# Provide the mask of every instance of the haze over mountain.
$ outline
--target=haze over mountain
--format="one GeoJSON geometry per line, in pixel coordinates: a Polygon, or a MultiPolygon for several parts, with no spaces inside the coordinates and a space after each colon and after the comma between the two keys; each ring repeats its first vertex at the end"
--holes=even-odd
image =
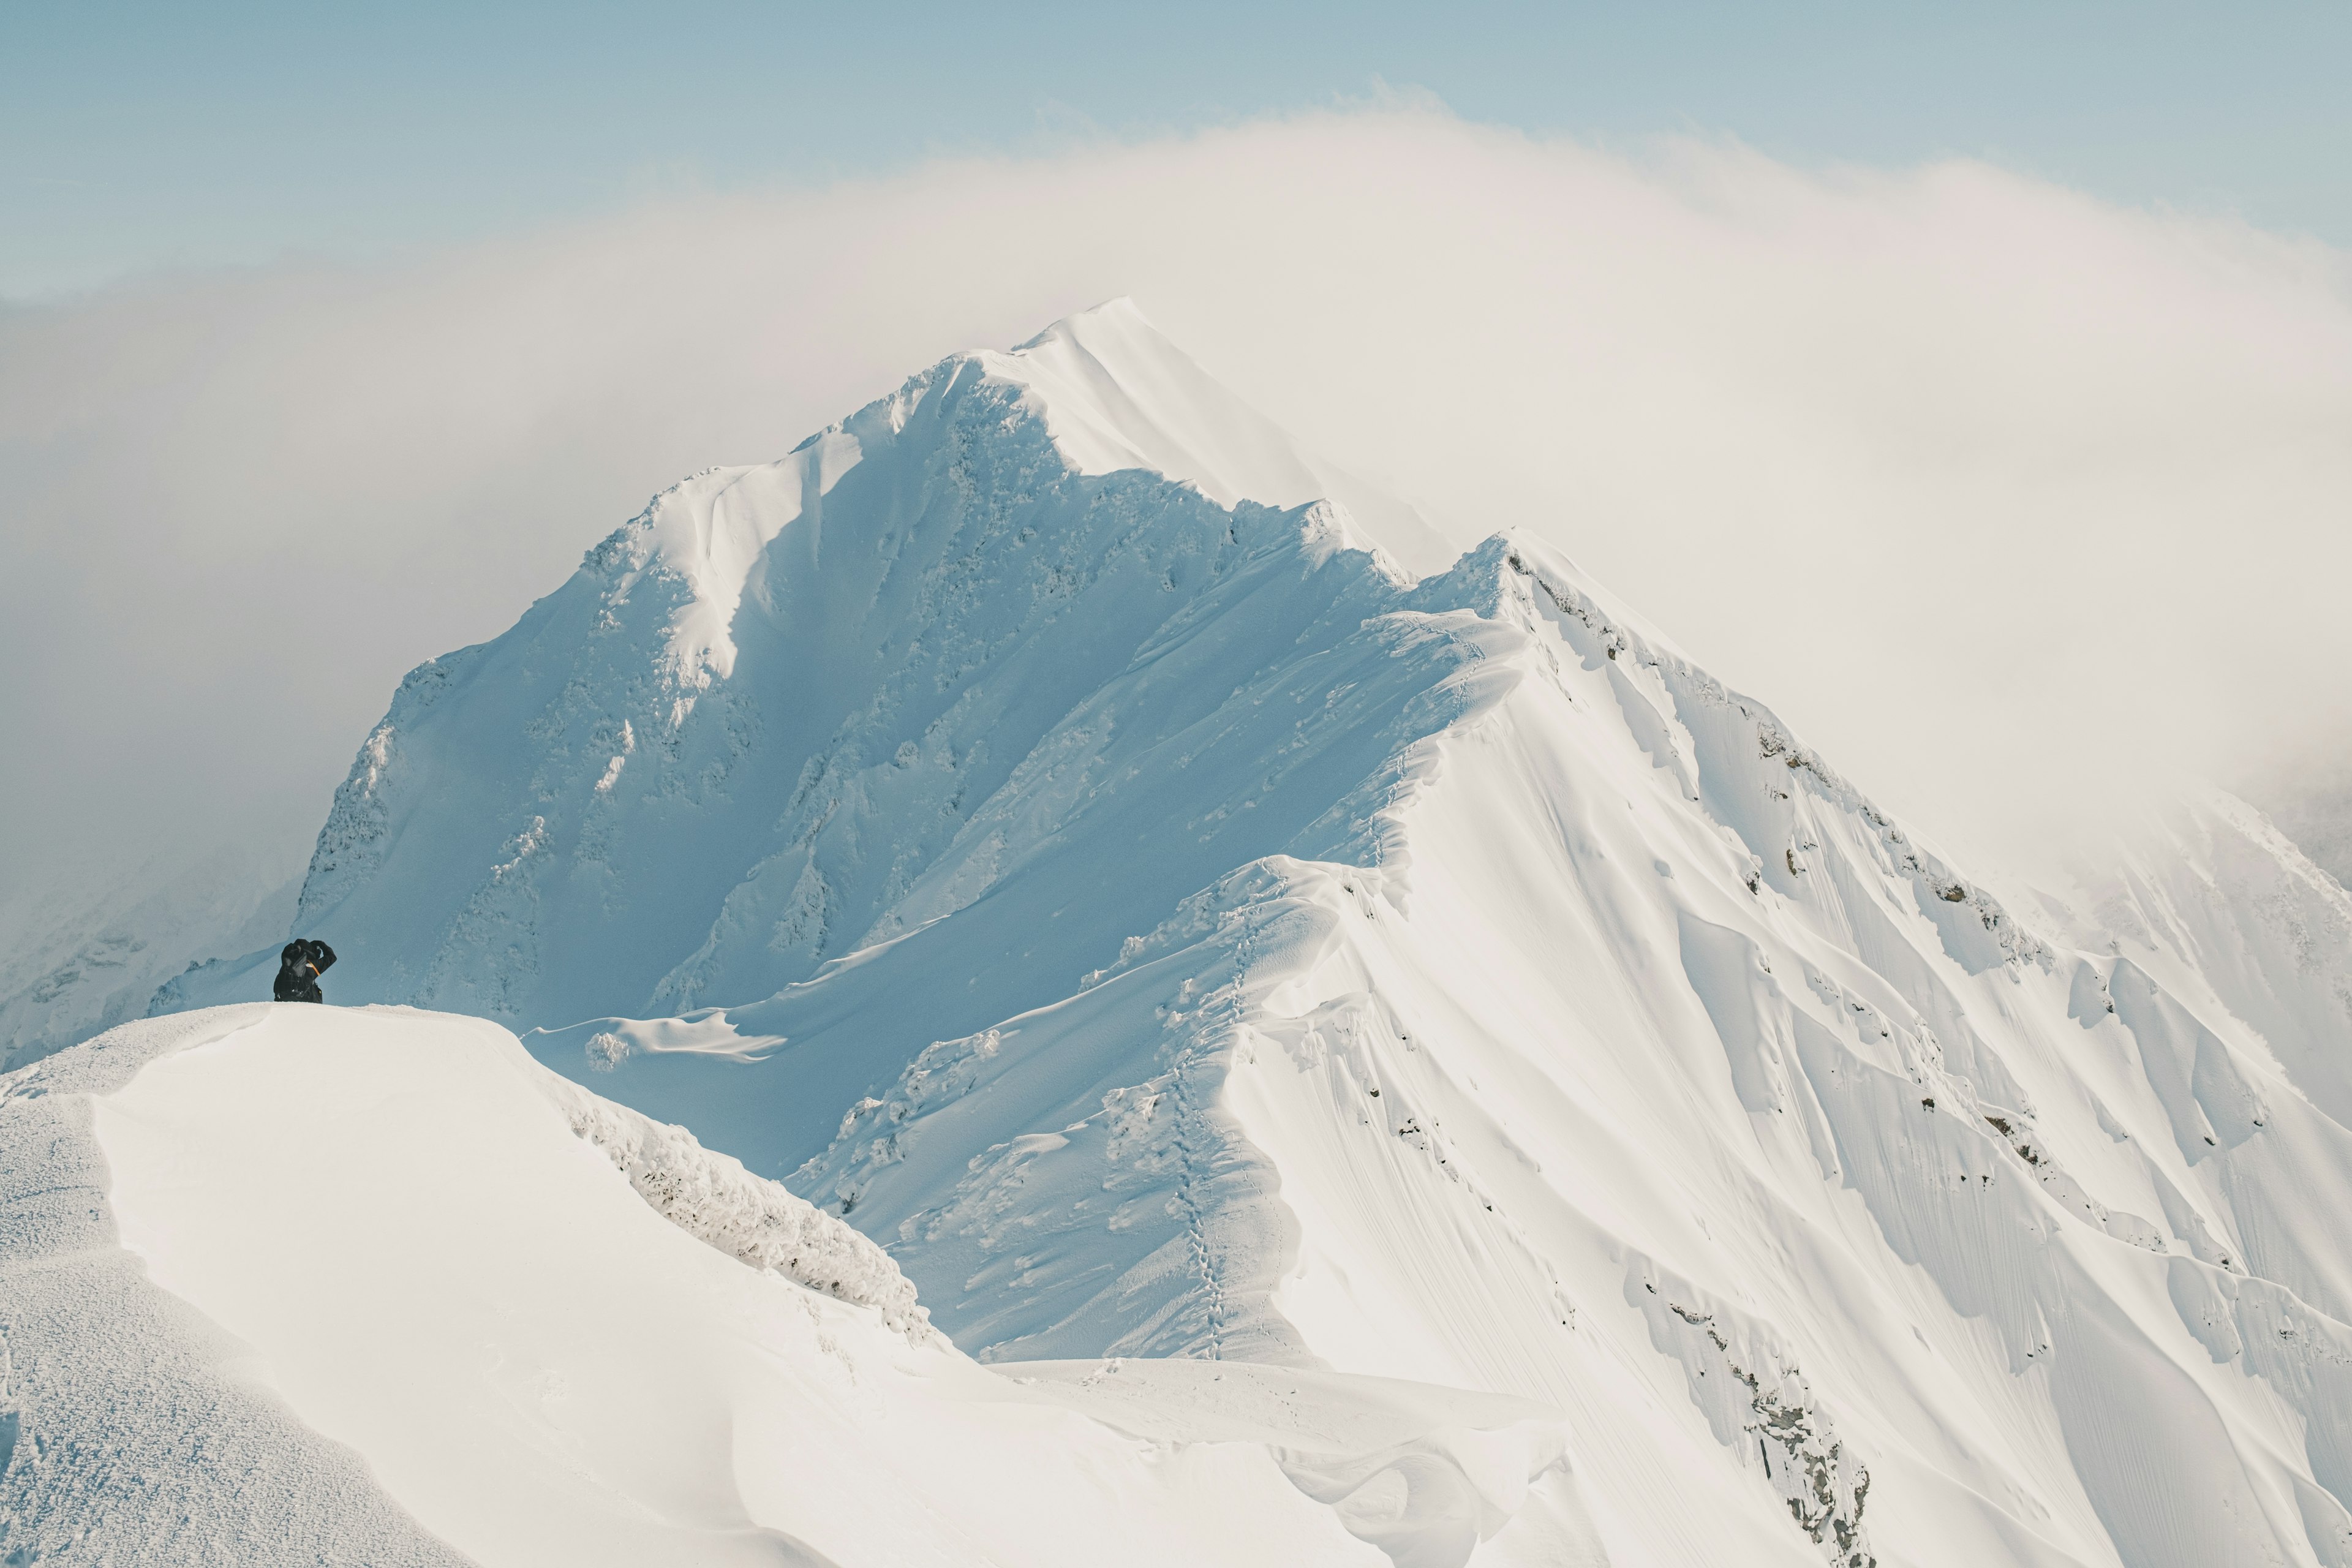
{"type": "MultiPolygon", "coordinates": [[[[479,1562],[536,1562],[574,1489],[541,1455],[576,1452],[602,1490],[695,1527],[663,1542],[667,1561],[910,1561],[882,1501],[839,1506],[769,1425],[819,1384],[831,1335],[866,1399],[838,1443],[943,1456],[942,1431],[992,1444],[988,1363],[1063,1414],[1024,1432],[1037,1562],[1137,1552],[1237,1496],[1237,1537],[1190,1548],[1216,1562],[2176,1565],[2352,1559],[2352,899],[2249,805],[2215,792],[2181,801],[2074,889],[1992,888],[1866,799],[1762,704],[1715,680],[1538,537],[1507,529],[1453,560],[1409,508],[1318,460],[1217,386],[1122,301],[1003,353],[953,355],[768,465],[709,470],[663,493],[500,638],[419,665],[361,747],[310,859],[293,929],[333,943],[332,999],[474,1016],[213,1011],[131,1026],[7,1079],[15,1114],[93,1119],[122,1237],[159,1284],[247,1342],[300,1421],[240,1416],[291,1455],[317,1430],[356,1449],[379,1489],[336,1503],[357,1532],[428,1531],[479,1562]],[[670,1446],[598,1436],[644,1419],[595,1314],[633,1268],[630,1375],[659,1384],[672,1346],[710,1337],[709,1300],[829,1297],[791,1337],[743,1330],[780,1381],[738,1401],[665,1403],[670,1446]],[[431,1330],[375,1353],[314,1328],[378,1293],[431,1330]],[[383,1231],[305,1274],[306,1243],[347,1199],[383,1231]],[[436,1400],[478,1405],[481,1453],[460,1464],[427,1441],[436,1400]],[[436,1237],[462,1229],[461,1257],[523,1258],[445,1302],[436,1237]],[[477,1379],[428,1347],[473,1342],[495,1322],[502,1356],[477,1379]],[[1061,1478],[1097,1463],[1127,1504],[1097,1516],[1061,1478]],[[858,1262],[840,1278],[756,1239],[782,1233],[858,1262]],[[695,1253],[627,1202],[623,1181],[708,1247],[695,1253]],[[1159,1447],[1134,1475],[1100,1426],[1159,1447]],[[530,1193],[566,1217],[531,1240],[530,1193]]],[[[987,1561],[1009,1538],[946,1457],[920,1480],[934,1561],[987,1561]]],[[[173,981],[159,1013],[265,995],[275,946],[173,981]]],[[[95,1460],[50,1437],[24,1527],[45,1542],[95,1460]]],[[[48,1295],[28,1332],[65,1363],[84,1355],[48,1295]]],[[[86,1408],[34,1395],[25,1430],[86,1408]]]]}
{"type": "Polygon", "coordinates": [[[1983,862],[2011,858],[2020,815],[2105,821],[2123,779],[2180,764],[2237,781],[2273,741],[2350,734],[2337,672],[2352,664],[2352,629],[2330,597],[2351,570],[2351,304],[2340,254],[2224,219],[2138,209],[1969,159],[1874,171],[1811,168],[1720,141],[1590,146],[1388,100],[1184,134],[931,163],[898,177],[734,195],[676,193],[595,222],[356,264],[341,247],[247,271],[163,279],[0,316],[0,463],[14,570],[0,578],[0,880],[235,837],[304,860],[358,735],[419,658],[493,637],[656,489],[708,464],[761,462],[964,343],[1008,343],[1093,300],[1131,290],[1201,363],[1320,452],[1397,487],[1465,546],[1505,521],[1539,532],[1654,617],[1717,677],[1760,693],[1879,802],[1983,862]]]}

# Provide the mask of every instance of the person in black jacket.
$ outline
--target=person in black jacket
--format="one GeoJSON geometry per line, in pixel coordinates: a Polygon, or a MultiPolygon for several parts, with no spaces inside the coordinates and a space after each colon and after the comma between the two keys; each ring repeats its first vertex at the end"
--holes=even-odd
{"type": "Polygon", "coordinates": [[[281,966],[274,984],[274,999],[283,1002],[323,1003],[323,995],[318,983],[319,976],[337,961],[330,945],[319,940],[297,939],[287,944],[281,952],[281,966]]]}

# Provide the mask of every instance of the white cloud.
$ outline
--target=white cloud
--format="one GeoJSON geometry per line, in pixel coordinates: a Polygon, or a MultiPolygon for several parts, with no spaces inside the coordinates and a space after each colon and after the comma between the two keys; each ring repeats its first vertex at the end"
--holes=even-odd
{"type": "Polygon", "coordinates": [[[2073,798],[2105,774],[2175,763],[2227,773],[2268,746],[2346,723],[2352,621],[2337,609],[2352,551],[2352,296],[2340,254],[2226,224],[2129,212],[1971,163],[1903,173],[1800,173],[1734,146],[1671,144],[1631,157],[1475,127],[1412,107],[1319,115],[1031,160],[945,162],[888,182],[668,205],[374,272],[303,265],[162,281],[0,319],[0,469],[9,572],[0,577],[1,858],[89,848],[183,819],[304,836],[403,668],[498,631],[656,488],[709,464],[764,458],[954,347],[1013,342],[1067,310],[1129,292],[1203,363],[1337,460],[1394,481],[1466,538],[1513,524],[1549,533],[1703,661],[1775,706],[1859,782],[1946,835],[1977,839],[2073,798]]]}

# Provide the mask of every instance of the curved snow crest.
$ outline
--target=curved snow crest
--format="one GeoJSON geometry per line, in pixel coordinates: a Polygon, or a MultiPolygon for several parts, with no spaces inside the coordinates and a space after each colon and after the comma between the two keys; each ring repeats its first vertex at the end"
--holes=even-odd
{"type": "Polygon", "coordinates": [[[574,1132],[604,1153],[654,1210],[698,1239],[754,1268],[772,1270],[809,1289],[877,1310],[884,1323],[916,1344],[945,1344],[917,1301],[917,1291],[881,1247],[773,1182],[753,1175],[735,1158],[706,1149],[684,1128],[663,1124],[550,1075],[547,1090],[565,1113],[574,1132]]]}
{"type": "Polygon", "coordinates": [[[151,1062],[237,1035],[268,1016],[261,1005],[130,1022],[0,1077],[0,1299],[6,1310],[0,1346],[0,1548],[8,1563],[219,1563],[231,1559],[248,1568],[306,1568],[328,1561],[404,1568],[464,1568],[469,1560],[418,1524],[358,1454],[302,1421],[253,1372],[253,1352],[168,1290],[125,1245],[111,1201],[120,1173],[92,1130],[96,1102],[131,1084],[151,1062]]]}
{"type": "Polygon", "coordinates": [[[1314,1365],[1315,1358],[1273,1305],[1275,1289],[1297,1250],[1297,1223],[1278,1199],[1278,1174],[1243,1134],[1228,1103],[1227,1080],[1255,1048],[1255,1024],[1280,1014],[1283,995],[1328,957],[1343,961],[1338,905],[1370,915],[1379,874],[1276,856],[1246,864],[1190,899],[1148,936],[1129,939],[1114,965],[1082,977],[1077,995],[968,1037],[932,1043],[884,1091],[850,1106],[829,1146],[792,1177],[934,1268],[1021,1283],[1013,1300],[959,1317],[956,1336],[987,1361],[1052,1356],[1091,1343],[1114,1355],[1234,1358],[1314,1365]],[[974,1126],[1004,1127],[1006,1110],[1030,1127],[953,1168],[974,1126]],[[1085,1084],[1070,1094],[1071,1067],[1083,1057],[1085,1084]]]}
{"type": "Polygon", "coordinates": [[[1378,1547],[1400,1568],[1451,1568],[1465,1563],[1545,1563],[1547,1568],[1598,1568],[1611,1560],[1593,1534],[1556,1412],[1533,1402],[1282,1366],[1198,1360],[1114,1358],[1011,1363],[998,1370],[1026,1386],[1045,1385],[1099,1419],[1148,1442],[1284,1438],[1276,1455],[1294,1487],[1332,1509],[1353,1535],[1378,1547]],[[1546,1515],[1551,1529],[1528,1528],[1546,1515]],[[1492,1556],[1481,1548],[1501,1538],[1492,1556]]]}
{"type": "Polygon", "coordinates": [[[1122,296],[1060,321],[1010,352],[979,351],[971,356],[992,375],[1024,389],[1024,403],[1043,415],[1056,446],[1079,473],[1092,476],[1139,468],[1194,487],[1229,510],[1246,500],[1282,509],[1317,501],[1330,502],[1349,546],[1374,552],[1391,568],[1413,577],[1442,570],[1460,553],[1415,509],[1387,491],[1305,450],[1295,438],[1222,385],[1153,326],[1132,300],[1122,296]]]}
{"type": "MultiPolygon", "coordinates": [[[[0,1409],[0,1518],[13,1558],[286,1563],[693,1565],[866,1564],[1365,1564],[1361,1510],[1326,1503],[1286,1476],[1284,1448],[1353,1421],[1350,1407],[1410,1399],[1409,1430],[1479,1451],[1455,1474],[1501,1494],[1503,1531],[1571,1518],[1540,1429],[1442,1392],[1319,1386],[1309,1410],[1244,1396],[1214,1428],[1192,1421],[1139,1441],[1037,1380],[1013,1383],[885,1324],[879,1312],[740,1264],[671,1221],[743,1199],[698,1152],[629,1123],[602,1131],[683,1182],[665,1218],[582,1143],[514,1040],[477,1020],[395,1010],[259,1005],[127,1026],[0,1083],[0,1279],[9,1309],[0,1409]]],[[[1349,1431],[1331,1458],[1381,1468],[1373,1444],[1349,1431]]],[[[1411,1523],[1445,1534],[1422,1505],[1411,1523]]]]}

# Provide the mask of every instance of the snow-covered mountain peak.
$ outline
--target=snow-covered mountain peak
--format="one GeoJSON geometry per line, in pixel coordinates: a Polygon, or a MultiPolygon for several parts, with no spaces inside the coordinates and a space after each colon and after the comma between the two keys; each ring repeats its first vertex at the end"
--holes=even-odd
{"type": "Polygon", "coordinates": [[[1121,297],[1065,319],[1010,352],[982,351],[971,356],[992,374],[1024,388],[1027,402],[1045,416],[1055,445],[1080,472],[1091,475],[1139,468],[1195,487],[1228,509],[1244,500],[1284,508],[1324,499],[1341,510],[1355,533],[1349,542],[1378,549],[1416,576],[1444,568],[1458,553],[1409,503],[1307,451],[1292,437],[1209,374],[1151,323],[1132,300],[1121,297]]]}
{"type": "MultiPolygon", "coordinates": [[[[1364,507],[1120,303],[1005,353],[950,356],[773,464],[704,474],[667,492],[501,637],[413,672],[339,791],[303,890],[301,930],[336,945],[335,1000],[403,1002],[514,1021],[538,1060],[787,1183],[888,1249],[954,1343],[982,1358],[1178,1356],[1304,1363],[1536,1398],[1569,1412],[1576,1486],[1608,1503],[1606,1552],[1500,1550],[1491,1561],[1832,1563],[2047,1566],[2352,1562],[2352,906],[2248,815],[2203,810],[2095,896],[2086,914],[1999,899],[1872,804],[1777,718],[1638,624],[1543,541],[1506,531],[1415,582],[1345,543],[1364,507]]],[[[184,983],[164,1005],[263,994],[273,956],[184,983]]],[[[1483,1524],[1423,1563],[1472,1561],[1483,1524]]]]}
{"type": "Polygon", "coordinates": [[[1452,563],[1457,552],[1405,501],[1305,450],[1294,438],[1213,378],[1147,320],[1131,300],[1119,298],[1060,321],[1013,351],[976,350],[951,355],[771,463],[713,468],[673,486],[590,553],[583,564],[606,575],[612,600],[625,601],[649,573],[674,584],[664,642],[680,721],[709,680],[732,675],[737,651],[732,624],[763,552],[787,527],[819,534],[823,498],[875,449],[939,441],[946,425],[920,417],[975,379],[1014,394],[1008,417],[1042,420],[1046,443],[1073,473],[1091,477],[1139,469],[1192,487],[1227,510],[1248,500],[1276,509],[1327,502],[1307,526],[1327,531],[1336,546],[1376,552],[1408,574],[1428,574],[1452,563]]]}
{"type": "MultiPolygon", "coordinates": [[[[677,485],[585,555],[581,570],[497,641],[433,660],[411,673],[339,793],[304,885],[300,921],[351,938],[345,979],[385,998],[443,1002],[530,1022],[757,997],[992,886],[1008,848],[1050,823],[1057,797],[1025,799],[1047,756],[1076,755],[1120,722],[1099,702],[1104,680],[1141,658],[1231,689],[1263,666],[1265,627],[1329,643],[1400,603],[1409,579],[1349,542],[1341,506],[1311,496],[1286,510],[1216,497],[1110,452],[1108,430],[1189,461],[1222,429],[1217,472],[1247,476],[1286,450],[1128,309],[1075,320],[1025,352],[950,356],[770,465],[709,470],[677,485]],[[1260,631],[1198,637],[1256,616],[1260,631]]],[[[1303,793],[1282,812],[1229,818],[1262,854],[1335,807],[1333,799],[1303,793]]],[[[1374,748],[1381,711],[1352,713],[1353,745],[1374,748]]],[[[1255,759],[1224,750],[1235,790],[1255,759]]],[[[1158,695],[1146,734],[1157,744],[1168,699],[1158,695]]]]}

